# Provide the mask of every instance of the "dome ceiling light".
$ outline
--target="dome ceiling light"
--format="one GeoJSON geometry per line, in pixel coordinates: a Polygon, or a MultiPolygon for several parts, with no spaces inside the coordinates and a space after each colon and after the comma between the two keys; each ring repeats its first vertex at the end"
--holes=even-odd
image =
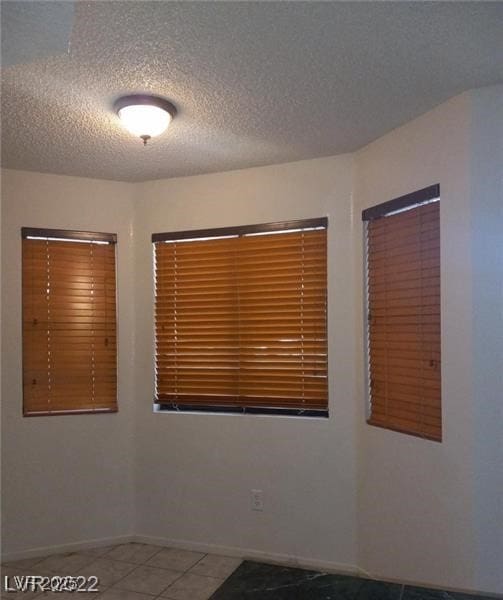
{"type": "Polygon", "coordinates": [[[114,109],[118,115],[124,127],[132,134],[141,138],[145,146],[148,140],[152,137],[158,136],[166,130],[177,112],[176,107],[170,102],[163,98],[154,96],[139,94],[120,97],[114,102],[114,109]]]}

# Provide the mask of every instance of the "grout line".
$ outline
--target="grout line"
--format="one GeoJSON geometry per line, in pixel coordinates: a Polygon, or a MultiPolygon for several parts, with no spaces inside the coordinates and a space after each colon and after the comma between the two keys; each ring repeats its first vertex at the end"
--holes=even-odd
{"type": "MultiPolygon", "coordinates": [[[[143,562],[139,564],[138,563],[134,565],[134,569],[111,585],[110,589],[114,588],[119,590],[130,591],[136,593],[152,596],[153,600],[160,597],[176,582],[187,573],[194,566],[204,558],[206,554],[202,557],[188,569],[180,572],[174,569],[167,567],[161,567],[150,565],[147,563],[163,550],[170,547],[166,546],[160,546],[158,551],[157,551],[143,562]],[[147,567],[157,569],[175,571],[180,574],[167,586],[158,594],[152,594],[148,592],[131,590],[127,590],[124,588],[120,588],[118,584],[134,572],[138,567],[147,567]]],[[[125,563],[128,561],[119,561],[125,563]]],[[[118,560],[116,559],[108,559],[111,560],[118,560]]],[[[109,551],[112,552],[113,548],[109,551]]],[[[131,562],[126,564],[132,564],[131,562]]]]}
{"type": "Polygon", "coordinates": [[[144,594],[150,596],[155,597],[155,595],[145,591],[139,592],[135,590],[132,590],[128,588],[118,587],[118,585],[122,581],[128,576],[126,575],[120,579],[110,585],[109,588],[105,589],[104,592],[109,591],[111,590],[131,592],[140,594],[144,594]]]}
{"type": "Polygon", "coordinates": [[[160,596],[164,593],[168,591],[170,587],[172,587],[175,583],[181,579],[181,577],[189,573],[192,568],[194,567],[208,555],[206,554],[205,554],[188,569],[182,573],[182,575],[169,584],[161,593],[160,596]]]}
{"type": "MultiPolygon", "coordinates": [[[[109,555],[118,547],[122,545],[127,545],[125,544],[120,544],[108,550],[105,554],[95,557],[95,561],[102,558],[106,558],[109,560],[115,561],[128,564],[134,565],[135,567],[142,566],[151,566],[154,568],[164,568],[162,567],[153,567],[152,565],[148,565],[148,561],[149,561],[159,554],[163,549],[168,548],[162,546],[158,547],[158,549],[143,562],[139,563],[134,563],[123,559],[111,558],[109,555]]],[[[145,545],[150,545],[148,544],[142,544],[145,545]]]]}
{"type": "Polygon", "coordinates": [[[202,557],[195,562],[186,572],[188,573],[189,572],[199,564],[202,560],[208,556],[208,555],[206,552],[202,557]]]}
{"type": "Polygon", "coordinates": [[[152,559],[160,553],[165,547],[161,546],[157,547],[159,548],[152,556],[147,559],[144,564],[148,563],[146,562],[152,559]]]}
{"type": "MultiPolygon", "coordinates": [[[[137,567],[142,565],[126,562],[128,561],[116,561],[118,562],[131,565],[133,568],[127,573],[116,581],[109,584],[102,590],[101,589],[99,593],[100,595],[111,589],[118,583],[124,579],[132,573],[137,567]]],[[[115,546],[109,550],[103,555],[97,557],[90,566],[95,562],[101,559],[105,558],[111,561],[115,561],[116,559],[107,558],[107,555],[122,544],[118,544],[120,545],[115,546]]]]}
{"type": "Polygon", "coordinates": [[[402,600],[404,593],[405,589],[405,585],[403,584],[402,583],[400,595],[399,598],[399,600],[402,600]]]}
{"type": "MultiPolygon", "coordinates": [[[[140,563],[128,561],[121,559],[112,558],[107,556],[99,556],[101,557],[96,557],[96,558],[93,562],[100,559],[105,559],[124,564],[128,564],[135,567],[140,566],[144,566],[142,565],[148,566],[150,566],[145,563],[140,563]]],[[[153,558],[153,556],[147,559],[150,560],[150,558],[153,558]]]]}

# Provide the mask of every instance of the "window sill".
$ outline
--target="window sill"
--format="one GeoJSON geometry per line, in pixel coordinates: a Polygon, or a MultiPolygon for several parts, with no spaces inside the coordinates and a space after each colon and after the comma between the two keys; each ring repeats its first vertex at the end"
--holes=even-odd
{"type": "Polygon", "coordinates": [[[163,403],[154,403],[154,413],[161,413],[199,414],[236,415],[278,416],[287,417],[328,418],[329,414],[327,409],[296,409],[278,408],[256,407],[212,406],[203,406],[187,404],[163,403]]]}
{"type": "Polygon", "coordinates": [[[112,408],[88,409],[63,410],[45,411],[31,411],[23,412],[23,417],[33,417],[56,416],[77,415],[81,415],[114,414],[118,412],[118,407],[112,408]]]}

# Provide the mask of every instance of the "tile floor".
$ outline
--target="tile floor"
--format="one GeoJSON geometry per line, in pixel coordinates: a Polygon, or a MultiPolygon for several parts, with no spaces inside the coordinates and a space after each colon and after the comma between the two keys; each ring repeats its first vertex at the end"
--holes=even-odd
{"type": "Polygon", "coordinates": [[[495,600],[490,598],[410,586],[344,575],[330,574],[307,570],[264,564],[245,560],[215,593],[210,600],[410,600],[495,600]]]}
{"type": "Polygon", "coordinates": [[[2,600],[32,600],[73,600],[87,598],[102,600],[216,600],[484,600],[484,597],[402,585],[347,576],[253,562],[230,557],[137,543],[119,545],[18,561],[2,564],[2,600]],[[56,575],[95,576],[99,579],[98,592],[91,596],[61,591],[56,595],[45,592],[5,592],[5,577],[13,587],[14,577],[21,575],[39,575],[50,577],[56,575]]]}
{"type": "MultiPolygon", "coordinates": [[[[67,575],[88,577],[94,575],[99,579],[98,590],[92,597],[101,600],[152,600],[156,597],[160,600],[208,600],[224,581],[240,564],[242,560],[235,558],[138,543],[130,543],[120,545],[86,550],[70,553],[17,561],[2,564],[2,600],[13,600],[18,597],[42,599],[50,594],[42,592],[5,592],[5,576],[9,577],[10,585],[14,587],[14,576],[25,575],[39,575],[50,577],[57,575],[67,575]]],[[[55,600],[76,600],[76,593],[60,592],[53,596],[55,600]]],[[[78,594],[78,598],[89,597],[78,594]]]]}

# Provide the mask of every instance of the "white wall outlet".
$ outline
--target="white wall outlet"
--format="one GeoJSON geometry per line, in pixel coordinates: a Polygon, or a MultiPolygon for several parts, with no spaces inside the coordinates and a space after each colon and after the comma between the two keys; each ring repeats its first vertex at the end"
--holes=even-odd
{"type": "Polygon", "coordinates": [[[263,490],[253,489],[251,491],[251,506],[252,510],[259,511],[263,511],[264,506],[263,495],[263,490]]]}

